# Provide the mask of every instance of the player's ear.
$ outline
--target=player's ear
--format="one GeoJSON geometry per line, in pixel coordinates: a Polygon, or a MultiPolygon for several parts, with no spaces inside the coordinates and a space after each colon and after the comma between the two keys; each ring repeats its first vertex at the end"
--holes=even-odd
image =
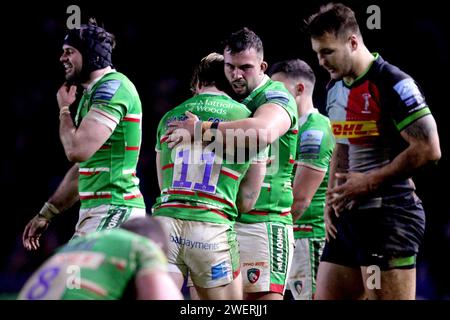
{"type": "Polygon", "coordinates": [[[264,74],[268,68],[268,63],[264,61],[262,61],[261,64],[261,69],[264,74]]]}
{"type": "Polygon", "coordinates": [[[301,83],[297,83],[295,87],[297,94],[298,95],[304,94],[303,93],[305,89],[305,85],[304,84],[300,82],[301,83]]]}
{"type": "Polygon", "coordinates": [[[350,46],[352,50],[353,51],[354,51],[358,48],[359,42],[359,41],[358,37],[354,34],[352,34],[348,39],[350,46]]]}

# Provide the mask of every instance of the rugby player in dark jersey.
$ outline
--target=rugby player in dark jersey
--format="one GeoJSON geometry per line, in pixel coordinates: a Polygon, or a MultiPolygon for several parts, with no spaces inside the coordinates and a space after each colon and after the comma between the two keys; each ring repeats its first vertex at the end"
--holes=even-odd
{"type": "Polygon", "coordinates": [[[316,299],[355,299],[365,297],[371,299],[414,299],[416,284],[415,259],[424,234],[425,216],[420,200],[414,192],[415,188],[411,177],[417,169],[440,158],[441,154],[436,124],[423,95],[415,81],[407,74],[387,62],[377,53],[371,53],[365,45],[353,11],[342,4],[327,4],[308,19],[307,24],[313,49],[317,54],[319,64],[329,72],[331,80],[328,86],[327,109],[337,143],[331,160],[329,186],[325,216],[327,239],[318,273],[316,299]]]}

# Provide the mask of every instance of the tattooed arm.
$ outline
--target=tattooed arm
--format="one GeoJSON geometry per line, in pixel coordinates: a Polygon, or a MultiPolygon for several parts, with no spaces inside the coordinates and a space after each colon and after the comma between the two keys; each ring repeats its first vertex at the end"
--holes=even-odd
{"type": "Polygon", "coordinates": [[[372,178],[375,185],[379,185],[381,182],[395,178],[410,178],[416,170],[430,162],[439,160],[441,156],[441,153],[437,128],[435,121],[432,115],[430,114],[416,121],[404,129],[401,133],[402,137],[406,140],[409,146],[402,152],[389,164],[376,172],[372,178]]]}
{"type": "Polygon", "coordinates": [[[261,186],[263,182],[266,171],[266,162],[258,162],[252,164],[246,173],[245,177],[242,180],[240,185],[236,203],[240,213],[244,213],[250,211],[254,206],[259,196],[260,192],[261,186]]]}
{"type": "Polygon", "coordinates": [[[344,179],[345,183],[328,191],[331,193],[340,194],[329,202],[332,204],[339,201],[344,198],[349,199],[355,198],[359,195],[363,194],[367,194],[377,189],[382,183],[401,178],[410,178],[416,170],[430,162],[439,160],[441,156],[438,133],[435,121],[432,115],[430,114],[417,120],[401,131],[401,134],[408,144],[408,147],[394,158],[391,163],[379,169],[371,171],[368,173],[361,173],[353,172],[345,174],[336,174],[335,177],[344,179]]]}

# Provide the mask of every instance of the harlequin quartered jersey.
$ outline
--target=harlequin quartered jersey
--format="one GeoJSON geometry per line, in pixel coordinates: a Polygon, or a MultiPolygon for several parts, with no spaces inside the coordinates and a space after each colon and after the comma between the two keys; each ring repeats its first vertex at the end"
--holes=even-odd
{"type": "MultiPolygon", "coordinates": [[[[383,60],[381,56],[375,53],[375,59],[366,72],[349,84],[342,80],[332,80],[328,86],[327,109],[337,143],[345,144],[349,147],[348,158],[349,171],[366,172],[384,166],[389,163],[402,151],[406,148],[406,143],[399,133],[417,120],[431,113],[423,95],[415,81],[408,75],[396,67],[383,60]]],[[[385,195],[414,189],[413,182],[409,179],[395,181],[389,186],[384,186],[380,192],[385,195]]]]}

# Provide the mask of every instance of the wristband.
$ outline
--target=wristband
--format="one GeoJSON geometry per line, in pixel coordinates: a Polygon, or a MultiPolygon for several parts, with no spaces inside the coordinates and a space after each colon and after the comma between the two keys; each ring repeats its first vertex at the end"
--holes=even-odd
{"type": "Polygon", "coordinates": [[[59,118],[61,119],[61,117],[65,114],[71,115],[70,114],[69,106],[62,106],[64,107],[60,108],[59,118]]]}
{"type": "Polygon", "coordinates": [[[44,206],[41,209],[38,215],[39,217],[44,218],[49,221],[53,219],[53,217],[60,213],[60,211],[52,204],[48,202],[45,202],[44,206]]]}

